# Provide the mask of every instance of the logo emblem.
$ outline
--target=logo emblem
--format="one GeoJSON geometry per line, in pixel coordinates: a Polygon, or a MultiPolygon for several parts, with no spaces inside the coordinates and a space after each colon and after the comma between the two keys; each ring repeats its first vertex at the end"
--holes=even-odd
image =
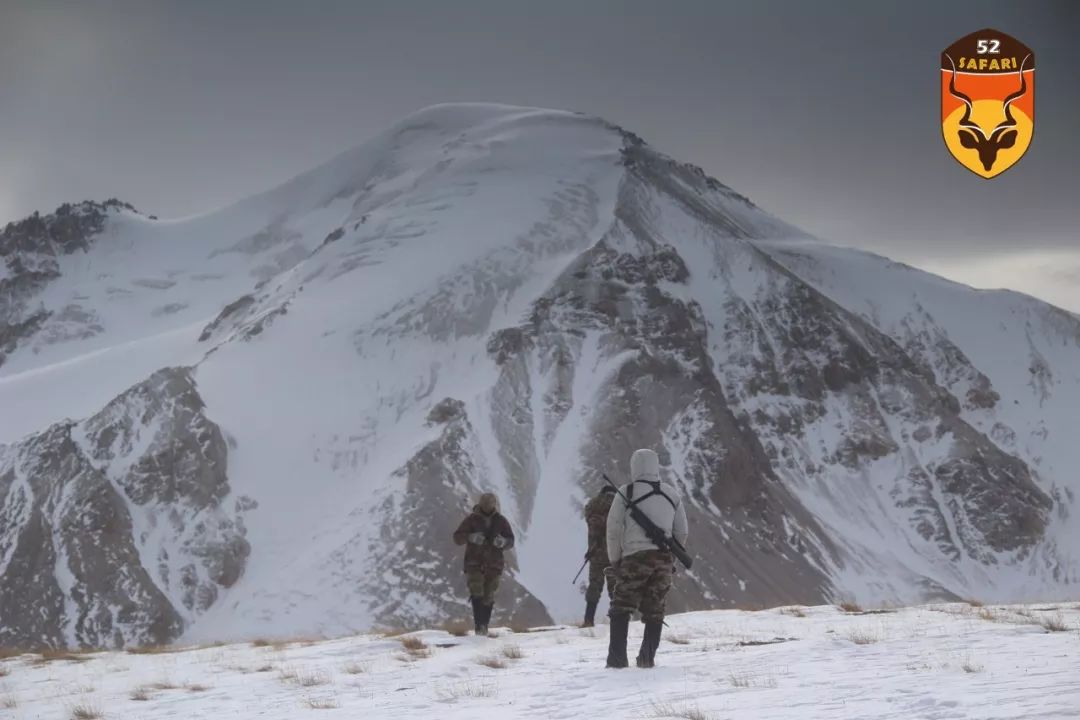
{"type": "Polygon", "coordinates": [[[1034,53],[1025,45],[1009,35],[993,29],[984,29],[959,39],[941,53],[942,133],[946,146],[955,159],[974,173],[986,179],[995,177],[1014,165],[1026,152],[1032,139],[1034,122],[1034,53]]]}

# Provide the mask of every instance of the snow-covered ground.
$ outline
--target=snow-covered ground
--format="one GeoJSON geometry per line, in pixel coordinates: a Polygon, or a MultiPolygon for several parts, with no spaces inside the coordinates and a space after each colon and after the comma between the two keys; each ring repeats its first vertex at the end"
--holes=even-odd
{"type": "MultiPolygon", "coordinates": [[[[524,633],[498,628],[492,638],[458,637],[436,629],[398,637],[365,635],[328,641],[257,642],[151,654],[101,653],[48,661],[29,655],[0,660],[0,716],[44,720],[78,717],[129,718],[294,718],[302,716],[356,718],[654,718],[719,719],[898,718],[1075,718],[1080,704],[1080,604],[1056,605],[974,607],[962,603],[853,614],[831,607],[703,612],[672,616],[653,671],[604,669],[608,629],[544,628],[524,633]],[[424,642],[410,652],[402,641],[424,642]]],[[[631,656],[640,636],[640,624],[631,628],[631,656]]]]}

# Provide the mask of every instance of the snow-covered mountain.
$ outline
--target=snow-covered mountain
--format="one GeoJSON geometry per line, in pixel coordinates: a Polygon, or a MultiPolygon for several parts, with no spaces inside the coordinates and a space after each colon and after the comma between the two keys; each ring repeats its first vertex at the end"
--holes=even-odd
{"type": "Polygon", "coordinates": [[[695,570],[679,575],[671,606],[690,609],[854,598],[866,602],[969,596],[1002,601],[1076,594],[1080,576],[1077,449],[1070,435],[1080,416],[1080,318],[1024,296],[973,290],[865,253],[821,245],[695,168],[661,155],[632,134],[595,118],[563,112],[489,105],[446,105],[415,113],[379,137],[278,188],[206,216],[160,222],[118,202],[77,204],[6,227],[0,243],[0,644],[117,644],[275,633],[337,633],[379,625],[415,625],[462,613],[465,600],[459,553],[448,538],[477,492],[495,490],[520,539],[498,609],[505,621],[569,619],[580,613],[581,591],[568,583],[586,546],[580,509],[603,473],[623,478],[632,449],[653,446],[689,502],[695,570]]]}

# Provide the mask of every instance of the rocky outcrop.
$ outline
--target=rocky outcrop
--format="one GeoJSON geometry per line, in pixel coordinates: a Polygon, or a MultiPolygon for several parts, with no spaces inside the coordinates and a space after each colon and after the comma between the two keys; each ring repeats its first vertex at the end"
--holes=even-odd
{"type": "MultiPolygon", "coordinates": [[[[416,627],[435,618],[469,617],[468,598],[462,566],[462,548],[455,547],[449,539],[480,493],[489,490],[487,470],[463,402],[447,397],[432,408],[426,425],[437,434],[394,473],[405,485],[402,494],[386,500],[380,509],[382,518],[378,541],[368,549],[376,565],[364,593],[371,598],[371,611],[379,624],[391,627],[416,627]]],[[[517,581],[514,556],[511,550],[497,599],[497,623],[530,626],[551,623],[551,618],[541,602],[517,581]]]]}
{"type": "MultiPolygon", "coordinates": [[[[33,300],[52,281],[60,276],[59,257],[87,251],[104,228],[108,213],[119,209],[134,210],[131,206],[111,199],[103,203],[85,202],[74,205],[64,204],[50,215],[42,216],[37,213],[21,221],[10,223],[0,232],[0,261],[5,266],[0,274],[0,367],[19,344],[26,341],[44,326],[53,314],[33,300]]],[[[60,333],[68,321],[75,320],[84,333],[94,334],[101,331],[87,311],[77,305],[70,305],[61,312],[56,333],[60,333]]]]}
{"type": "Polygon", "coordinates": [[[227,444],[219,427],[206,418],[203,404],[188,370],[169,367],[122,394],[99,413],[80,423],[62,423],[13,445],[0,446],[0,607],[4,608],[0,645],[20,647],[118,647],[130,644],[160,644],[176,638],[187,622],[209,607],[221,589],[233,585],[241,575],[249,550],[241,517],[245,499],[230,501],[227,477],[227,444]]]}

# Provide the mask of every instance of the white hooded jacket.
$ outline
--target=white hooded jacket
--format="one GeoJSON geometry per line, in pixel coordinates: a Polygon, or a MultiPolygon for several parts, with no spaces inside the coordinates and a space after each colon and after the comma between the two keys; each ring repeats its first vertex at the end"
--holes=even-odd
{"type": "MultiPolygon", "coordinates": [[[[633,453],[630,464],[632,483],[620,488],[622,495],[627,497],[665,533],[685,545],[688,534],[688,524],[684,506],[674,487],[669,484],[660,482],[659,459],[654,450],[640,449],[633,453]],[[637,501],[652,492],[654,487],[651,483],[659,483],[659,489],[664,495],[656,494],[641,501],[637,501]],[[631,498],[631,485],[633,485],[633,493],[631,498]]],[[[638,524],[630,517],[626,502],[616,493],[607,517],[607,546],[609,559],[613,564],[625,557],[641,551],[658,549],[638,524]]]]}

